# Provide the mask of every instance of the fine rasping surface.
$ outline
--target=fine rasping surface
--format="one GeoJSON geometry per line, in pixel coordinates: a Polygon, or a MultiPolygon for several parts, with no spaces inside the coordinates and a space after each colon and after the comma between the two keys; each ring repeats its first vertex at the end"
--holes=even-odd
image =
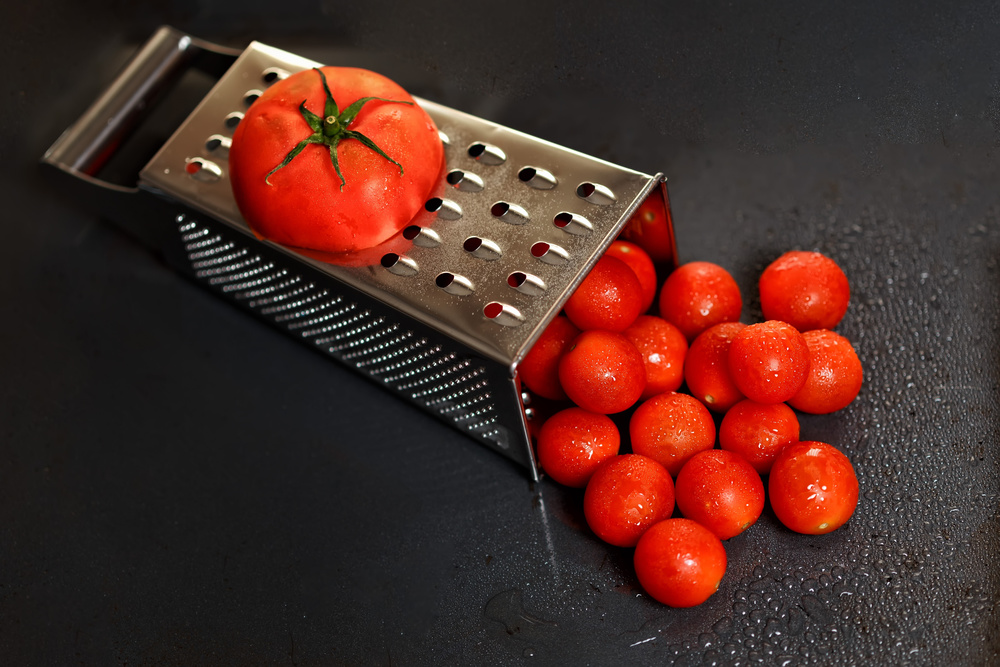
{"type": "Polygon", "coordinates": [[[998,457],[1000,362],[1000,169],[997,159],[1000,17],[988,4],[881,3],[877,9],[716,3],[639,9],[509,3],[501,13],[435,13],[404,4],[385,22],[380,4],[297,6],[294,18],[235,4],[132,9],[127,3],[92,3],[85,14],[52,0],[0,26],[25,66],[12,68],[3,125],[7,159],[0,185],[9,204],[0,289],[8,314],[0,363],[10,381],[0,389],[0,651],[11,664],[368,664],[991,665],[1000,660],[1000,461],[998,457]],[[38,158],[136,46],[161,22],[238,47],[255,38],[328,63],[340,58],[386,72],[421,96],[620,164],[668,174],[681,261],[712,260],[730,269],[746,296],[745,321],[760,318],[755,281],[767,263],[789,248],[816,249],[836,258],[852,282],[852,304],[838,331],[854,341],[866,373],[858,401],[840,414],[802,419],[802,437],[830,441],[850,455],[862,486],[858,512],[844,528],[822,537],[794,536],[768,512],[745,534],[726,543],[730,565],[719,592],[698,608],[672,611],[644,597],[634,577],[630,551],[601,545],[585,528],[580,494],[550,483],[528,484],[520,468],[182,279],[120,233],[56,195],[35,168],[38,158]],[[505,49],[484,49],[484,25],[504,40],[505,49]],[[615,122],[594,122],[593,109],[614,106],[615,122]]]}

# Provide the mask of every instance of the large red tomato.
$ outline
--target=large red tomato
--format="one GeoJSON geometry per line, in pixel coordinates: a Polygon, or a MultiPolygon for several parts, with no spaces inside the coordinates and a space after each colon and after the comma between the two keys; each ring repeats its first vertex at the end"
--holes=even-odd
{"type": "Polygon", "coordinates": [[[250,107],[234,133],[229,158],[229,172],[235,198],[243,217],[255,233],[280,244],[330,253],[352,253],[377,246],[402,230],[422,207],[439,181],[443,168],[443,148],[435,123],[403,88],[381,75],[364,69],[327,67],[301,71],[269,87],[250,107]]]}

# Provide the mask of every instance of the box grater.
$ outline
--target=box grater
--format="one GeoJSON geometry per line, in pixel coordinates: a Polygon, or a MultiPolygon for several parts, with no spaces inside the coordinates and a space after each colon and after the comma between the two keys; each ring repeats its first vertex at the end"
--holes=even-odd
{"type": "Polygon", "coordinates": [[[238,211],[226,176],[230,136],[243,112],[270,83],[319,63],[255,42],[241,52],[219,47],[165,26],[155,33],[91,107],[47,152],[42,162],[53,167],[99,211],[162,253],[170,264],[221,295],[347,365],[525,467],[538,479],[528,428],[531,397],[520,390],[515,371],[535,340],[646,198],[661,198],[670,224],[665,178],[626,169],[426,100],[416,99],[438,125],[447,163],[440,186],[410,226],[382,250],[353,266],[329,264],[253,236],[238,211]],[[208,75],[215,84],[138,172],[135,186],[117,185],[102,178],[101,169],[125,144],[131,130],[152,110],[172,97],[171,86],[189,69],[208,75]]]}

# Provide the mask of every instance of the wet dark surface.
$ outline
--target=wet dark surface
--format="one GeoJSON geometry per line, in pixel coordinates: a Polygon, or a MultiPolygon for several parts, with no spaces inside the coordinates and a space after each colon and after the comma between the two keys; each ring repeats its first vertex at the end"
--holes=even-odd
{"type": "Polygon", "coordinates": [[[466,10],[454,3],[169,3],[159,10],[134,2],[69,3],[47,0],[9,10],[0,45],[7,66],[2,141],[5,244],[0,245],[0,393],[0,653],[8,665],[288,664],[307,665],[566,664],[996,664],[1000,657],[1000,463],[998,451],[1000,196],[1000,12],[988,3],[890,3],[879,9],[813,8],[785,2],[758,9],[724,3],[627,10],[517,2],[494,12],[466,10]],[[603,545],[584,527],[580,494],[545,481],[531,486],[523,471],[458,433],[181,278],[135,243],[55,191],[36,160],[161,22],[234,47],[255,39],[326,62],[376,68],[424,97],[630,167],[668,175],[681,259],[717,261],[731,270],[746,294],[745,321],[760,318],[754,284],[764,266],[787,248],[817,249],[836,258],[853,283],[852,304],[839,330],[856,344],[867,376],[855,404],[838,415],[802,418],[802,438],[830,441],[852,457],[862,488],[858,510],[847,526],[823,538],[790,534],[767,512],[748,532],[726,543],[730,567],[718,593],[699,608],[671,611],[640,594],[629,551],[603,545]]]}

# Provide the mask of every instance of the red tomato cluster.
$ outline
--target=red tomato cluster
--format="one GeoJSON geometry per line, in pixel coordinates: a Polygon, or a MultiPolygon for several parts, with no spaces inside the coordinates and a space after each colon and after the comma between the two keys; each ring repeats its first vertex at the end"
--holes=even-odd
{"type": "MultiPolygon", "coordinates": [[[[700,605],[717,589],[726,568],[725,541],[753,526],[765,508],[765,490],[774,514],[788,529],[805,534],[825,534],[848,522],[858,501],[858,482],[849,459],[835,447],[821,442],[801,442],[798,413],[824,414],[844,408],[858,395],[862,380],[861,364],[849,340],[831,331],[846,313],[850,286],[836,262],[816,252],[791,251],[778,258],[763,273],[758,284],[765,322],[740,324],[743,300],[737,283],[722,266],[696,261],[676,268],[660,285],[652,256],[662,260],[662,239],[643,227],[643,234],[627,233],[611,246],[521,364],[518,375],[527,390],[562,407],[540,426],[534,424],[537,459],[544,472],[558,483],[584,489],[584,515],[596,536],[613,545],[633,548],[637,579],[650,596],[672,607],[700,605]],[[629,411],[626,439],[608,415],[629,411]],[[645,248],[647,237],[661,245],[645,248]]],[[[651,214],[641,208],[642,222],[649,227],[651,214]]]]}

